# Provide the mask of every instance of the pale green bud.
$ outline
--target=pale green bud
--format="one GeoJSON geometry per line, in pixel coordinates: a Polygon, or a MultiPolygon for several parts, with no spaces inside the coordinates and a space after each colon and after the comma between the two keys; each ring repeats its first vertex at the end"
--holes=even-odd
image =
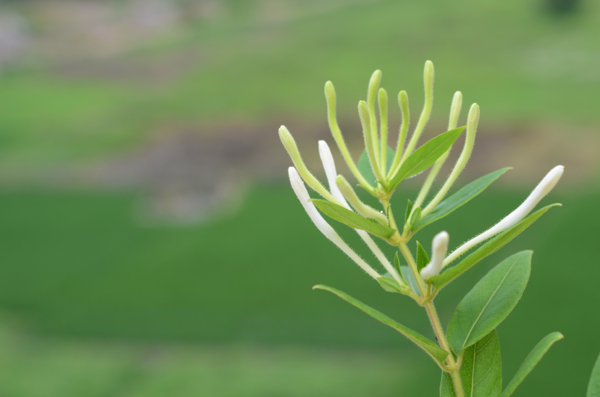
{"type": "Polygon", "coordinates": [[[307,184],[315,191],[326,199],[337,204],[337,201],[310,172],[305,165],[302,159],[296,143],[291,134],[284,125],[279,128],[279,135],[281,140],[297,170],[307,184]]]}
{"type": "Polygon", "coordinates": [[[370,163],[372,169],[377,179],[382,182],[386,182],[379,168],[376,157],[374,148],[372,144],[372,133],[370,125],[370,119],[369,110],[366,101],[360,101],[358,107],[359,115],[363,131],[365,146],[366,150],[370,163]]]}

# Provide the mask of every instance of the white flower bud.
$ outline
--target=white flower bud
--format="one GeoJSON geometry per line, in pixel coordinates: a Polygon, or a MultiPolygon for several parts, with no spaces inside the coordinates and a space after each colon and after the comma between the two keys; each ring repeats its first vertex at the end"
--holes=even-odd
{"type": "Polygon", "coordinates": [[[340,204],[349,209],[349,207],[343,195],[337,186],[336,181],[337,173],[334,160],[330,149],[326,142],[321,139],[318,143],[320,156],[326,175],[329,186],[329,189],[334,198],[338,200],[340,204]]]}
{"type": "Polygon", "coordinates": [[[556,185],[564,173],[564,166],[559,165],[553,168],[542,180],[522,204],[516,209],[503,219],[490,230],[497,229],[493,231],[499,232],[508,229],[517,223],[530,213],[535,207],[556,185]]]}
{"type": "Polygon", "coordinates": [[[491,228],[479,235],[463,244],[448,256],[444,262],[444,266],[446,266],[458,257],[476,245],[510,228],[526,217],[535,207],[556,185],[562,176],[564,171],[564,166],[560,165],[553,168],[542,180],[531,193],[523,203],[512,212],[491,228]]]}
{"type": "Polygon", "coordinates": [[[289,167],[289,176],[291,185],[299,200],[312,221],[321,232],[356,263],[368,274],[375,279],[381,276],[352,250],[341,238],[337,233],[325,220],[318,211],[314,204],[310,201],[310,197],[302,179],[294,167],[289,167]]]}
{"type": "Polygon", "coordinates": [[[447,232],[444,231],[437,234],[434,238],[432,244],[432,257],[430,262],[427,266],[422,269],[420,273],[422,277],[426,280],[438,274],[442,268],[443,261],[447,252],[449,240],[449,236],[447,232]]]}

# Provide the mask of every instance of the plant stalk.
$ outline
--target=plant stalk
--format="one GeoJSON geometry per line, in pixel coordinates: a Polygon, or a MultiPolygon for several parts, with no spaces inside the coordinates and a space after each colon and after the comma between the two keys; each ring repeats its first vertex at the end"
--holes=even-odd
{"type": "Polygon", "coordinates": [[[455,360],[451,349],[447,340],[436,310],[432,300],[428,300],[428,290],[420,275],[415,261],[406,244],[403,242],[399,244],[400,250],[412,271],[421,294],[421,300],[426,303],[421,303],[425,309],[432,325],[435,334],[441,347],[449,353],[447,359],[448,365],[454,386],[456,397],[463,397],[465,396],[461,378],[459,373],[460,367],[455,360]]]}

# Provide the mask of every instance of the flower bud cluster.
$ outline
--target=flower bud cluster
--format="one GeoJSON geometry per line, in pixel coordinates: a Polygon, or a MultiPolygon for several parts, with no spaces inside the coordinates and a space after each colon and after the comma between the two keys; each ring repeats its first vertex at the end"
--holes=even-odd
{"type": "MultiPolygon", "coordinates": [[[[290,183],[299,200],[316,227],[369,275],[378,280],[382,275],[351,249],[318,211],[327,208],[325,214],[354,228],[386,272],[384,276],[393,279],[398,285],[398,291],[410,291],[406,280],[399,268],[393,266],[369,234],[374,234],[393,246],[402,248],[421,227],[419,221],[431,214],[438,208],[467,164],[473,149],[481,111],[477,104],[471,105],[466,122],[466,138],[460,155],[442,186],[425,206],[425,201],[436,178],[448,157],[454,141],[461,132],[456,130],[462,106],[462,93],[456,92],[452,100],[448,125],[448,141],[434,138],[419,148],[417,144],[430,118],[433,104],[434,67],[432,62],[426,61],[424,71],[425,102],[417,123],[407,143],[410,120],[408,94],[402,90],[398,95],[398,104],[402,118],[395,151],[388,148],[388,94],[380,85],[382,75],[380,70],[374,72],[368,84],[366,100],[359,101],[358,110],[370,171],[361,170],[354,161],[347,147],[336,117],[336,91],[330,80],[325,85],[328,123],[334,140],[346,164],[360,186],[382,203],[383,211],[378,210],[363,202],[346,177],[338,175],[331,150],[325,141],[319,141],[318,148],[327,180],[328,189],[309,171],[303,161],[295,140],[285,126],[280,126],[279,135],[295,166],[289,168],[290,183]],[[407,208],[404,226],[399,229],[392,213],[390,198],[402,179],[416,174],[429,167],[430,171],[414,203],[407,208]],[[316,207],[306,188],[305,184],[329,203],[326,207],[316,207]],[[393,159],[388,157],[392,151],[393,159]]],[[[463,244],[447,256],[450,235],[444,231],[439,233],[433,238],[431,261],[418,272],[415,264],[408,262],[423,296],[425,285],[455,259],[478,244],[512,227],[529,214],[542,198],[550,192],[563,174],[564,167],[558,166],[553,168],[520,206],[490,229],[463,244]]]]}

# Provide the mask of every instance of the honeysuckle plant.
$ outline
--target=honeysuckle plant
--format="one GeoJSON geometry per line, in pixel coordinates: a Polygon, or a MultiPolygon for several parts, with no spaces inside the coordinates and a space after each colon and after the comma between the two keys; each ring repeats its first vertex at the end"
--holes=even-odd
{"type": "MultiPolygon", "coordinates": [[[[482,260],[508,243],[553,207],[561,204],[551,204],[532,212],[540,201],[553,189],[563,175],[564,167],[559,165],[550,170],[523,203],[493,226],[448,253],[451,237],[445,230],[434,236],[429,253],[420,243],[413,244],[412,239],[420,230],[447,216],[479,194],[510,168],[504,168],[481,177],[448,195],[457,179],[467,164],[474,146],[480,114],[480,107],[476,103],[470,107],[465,126],[458,127],[462,104],[462,93],[456,92],[452,100],[447,131],[418,146],[420,138],[431,115],[433,100],[434,65],[427,60],[424,70],[425,102],[409,140],[410,115],[407,92],[399,91],[398,102],[402,118],[395,150],[388,146],[388,93],[380,87],[381,71],[375,71],[369,81],[366,100],[358,102],[358,111],[363,133],[365,148],[358,162],[354,161],[346,145],[336,118],[336,92],[330,80],[325,85],[328,122],[334,140],[358,186],[379,201],[381,209],[373,208],[362,201],[351,183],[343,175],[338,175],[330,148],[325,141],[319,141],[318,148],[327,181],[327,188],[307,169],[292,136],[284,125],[279,130],[280,137],[295,166],[289,168],[289,177],[293,190],[316,227],[386,291],[407,296],[425,309],[431,323],[437,342],[405,326],[338,289],[319,284],[312,288],[329,291],[385,324],[395,329],[425,351],[442,371],[440,393],[442,397],[510,396],[554,343],[564,337],[558,332],[550,333],[534,347],[510,382],[503,387],[500,349],[496,328],[509,314],[522,296],[530,275],[532,251],[523,251],[506,258],[485,275],[459,303],[446,328],[442,326],[434,304],[435,298],[444,287],[482,260]],[[323,215],[354,229],[369,248],[379,264],[374,267],[357,254],[339,235],[323,215]],[[399,211],[392,207],[390,199],[401,182],[428,170],[428,174],[416,198],[399,211]],[[430,191],[455,142],[462,134],[466,134],[461,153],[447,178],[434,195],[430,191]],[[394,259],[387,258],[374,239],[396,247],[394,259]],[[306,185],[318,195],[312,199],[306,185]],[[395,217],[393,209],[404,216],[395,217]]],[[[598,363],[588,389],[588,396],[600,397],[600,371],[598,363]]]]}

